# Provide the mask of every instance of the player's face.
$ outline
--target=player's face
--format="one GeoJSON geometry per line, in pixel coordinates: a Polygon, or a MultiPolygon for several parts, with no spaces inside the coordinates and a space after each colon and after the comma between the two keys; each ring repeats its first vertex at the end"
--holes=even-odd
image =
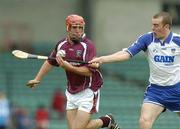
{"type": "Polygon", "coordinates": [[[84,33],[84,25],[80,24],[72,24],[70,27],[70,29],[68,33],[69,35],[70,41],[71,39],[74,43],[78,42],[77,43],[81,40],[82,36],[84,33]]]}
{"type": "Polygon", "coordinates": [[[152,30],[154,33],[156,37],[157,38],[161,39],[165,38],[166,34],[166,32],[167,26],[162,23],[162,19],[163,21],[162,17],[158,17],[160,18],[153,18],[152,21],[152,30]]]}

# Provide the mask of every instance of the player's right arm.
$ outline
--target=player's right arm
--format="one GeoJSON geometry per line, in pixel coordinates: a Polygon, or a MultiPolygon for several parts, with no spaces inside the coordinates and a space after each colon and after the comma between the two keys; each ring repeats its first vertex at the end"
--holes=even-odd
{"type": "Polygon", "coordinates": [[[28,81],[27,86],[29,86],[31,88],[35,87],[36,85],[37,87],[37,83],[38,85],[43,77],[44,76],[54,67],[50,64],[49,63],[48,61],[45,61],[43,65],[41,67],[35,78],[32,80],[28,81]]]}
{"type": "Polygon", "coordinates": [[[98,57],[93,59],[88,63],[100,63],[98,64],[107,63],[114,62],[123,61],[127,60],[131,58],[131,56],[128,52],[124,51],[119,51],[117,52],[109,55],[98,57]]]}
{"type": "Polygon", "coordinates": [[[100,63],[98,64],[113,62],[124,61],[129,59],[134,56],[141,51],[141,50],[146,51],[148,46],[152,41],[153,40],[152,36],[153,38],[153,33],[150,32],[145,34],[138,37],[138,38],[134,43],[125,50],[125,49],[121,51],[119,51],[113,54],[99,57],[97,58],[92,59],[89,63],[100,63]]]}

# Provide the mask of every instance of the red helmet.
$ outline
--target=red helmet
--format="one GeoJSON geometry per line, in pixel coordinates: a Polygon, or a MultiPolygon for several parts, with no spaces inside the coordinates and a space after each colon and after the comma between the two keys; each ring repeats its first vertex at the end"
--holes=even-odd
{"type": "Polygon", "coordinates": [[[69,31],[69,27],[73,24],[77,24],[85,26],[83,25],[85,25],[85,21],[84,21],[83,17],[82,17],[78,15],[73,14],[68,16],[67,15],[66,21],[66,25],[67,31],[69,31]]]}

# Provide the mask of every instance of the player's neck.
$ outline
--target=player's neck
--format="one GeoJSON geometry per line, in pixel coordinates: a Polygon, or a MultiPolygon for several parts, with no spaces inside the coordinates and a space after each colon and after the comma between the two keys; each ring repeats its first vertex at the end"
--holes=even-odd
{"type": "Polygon", "coordinates": [[[171,31],[169,30],[167,30],[164,34],[164,36],[160,38],[159,39],[164,41],[169,35],[171,31]]]}

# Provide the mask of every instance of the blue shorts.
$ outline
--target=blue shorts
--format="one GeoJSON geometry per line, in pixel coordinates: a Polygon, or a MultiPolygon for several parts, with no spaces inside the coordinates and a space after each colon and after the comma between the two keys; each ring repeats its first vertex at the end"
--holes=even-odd
{"type": "Polygon", "coordinates": [[[178,83],[172,86],[159,86],[155,84],[150,84],[147,88],[144,95],[144,103],[151,103],[159,105],[165,108],[166,109],[167,109],[174,112],[180,112],[180,83],[178,83]]]}

